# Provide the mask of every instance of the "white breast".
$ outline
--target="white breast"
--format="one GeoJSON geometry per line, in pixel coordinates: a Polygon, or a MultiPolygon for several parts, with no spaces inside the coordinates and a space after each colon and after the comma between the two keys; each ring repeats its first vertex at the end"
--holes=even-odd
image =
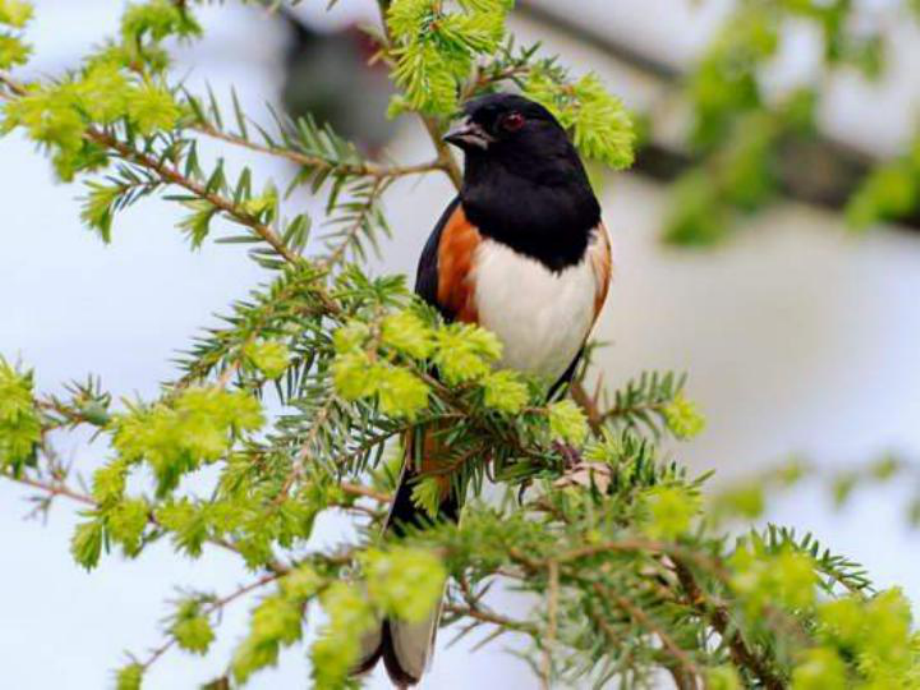
{"type": "Polygon", "coordinates": [[[496,334],[504,345],[501,366],[540,375],[550,380],[558,379],[574,360],[583,345],[594,323],[597,279],[589,259],[555,274],[538,261],[525,256],[494,240],[484,239],[476,250],[473,262],[475,293],[474,298],[480,325],[496,334]]]}

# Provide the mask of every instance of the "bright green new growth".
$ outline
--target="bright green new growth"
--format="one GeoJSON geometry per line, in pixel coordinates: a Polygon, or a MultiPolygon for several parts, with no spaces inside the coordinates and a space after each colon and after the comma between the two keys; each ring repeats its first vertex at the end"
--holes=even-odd
{"type": "Polygon", "coordinates": [[[549,408],[549,423],[551,435],[556,439],[577,445],[583,444],[588,432],[588,424],[584,413],[572,400],[564,400],[553,404],[549,408]]]}
{"type": "Polygon", "coordinates": [[[0,33],[0,69],[8,69],[15,66],[24,64],[27,62],[31,52],[31,48],[25,44],[15,36],[7,33],[0,33]]]}
{"type": "Polygon", "coordinates": [[[376,622],[373,610],[368,599],[356,587],[339,582],[332,585],[322,595],[321,602],[329,621],[321,632],[320,637],[313,646],[311,652],[313,664],[313,679],[317,690],[327,690],[343,687],[348,673],[357,660],[360,649],[359,644],[360,636],[369,630],[376,622]]]}
{"type": "Polygon", "coordinates": [[[136,663],[132,663],[118,670],[115,675],[115,686],[116,690],[141,690],[143,682],[144,670],[143,666],[136,663]]]}
{"type": "MultiPolygon", "coordinates": [[[[915,688],[920,680],[920,645],[906,600],[895,590],[874,594],[861,567],[788,530],[771,527],[736,541],[718,527],[719,521],[760,517],[765,501],[762,485],[730,491],[705,504],[700,486],[658,444],[692,438],[706,423],[686,394],[684,377],[645,372],[612,394],[547,400],[547,383],[498,368],[500,341],[481,327],[445,323],[411,296],[400,277],[371,277],[353,263],[389,232],[381,201],[394,179],[426,172],[458,172],[441,147],[431,163],[405,167],[368,160],[330,128],[307,119],[255,126],[232,93],[233,114],[227,118],[213,93],[204,98],[178,90],[168,69],[171,41],[201,34],[189,4],[158,0],[127,5],[117,37],[58,80],[20,84],[4,72],[25,58],[18,33],[32,14],[26,2],[0,0],[3,130],[20,132],[47,150],[60,177],[88,182],[82,219],[108,243],[118,212],[150,194],[164,194],[188,212],[180,227],[197,249],[228,220],[234,229],[217,241],[245,245],[269,277],[183,354],[180,376],[150,402],[118,402],[92,378],[56,396],[35,392],[31,375],[0,359],[0,475],[43,492],[42,510],[58,495],[79,500],[85,513],[70,542],[75,562],[90,570],[115,548],[126,558],[141,558],[150,544],[167,542],[182,557],[207,558],[214,549],[230,553],[253,573],[251,582],[225,594],[184,590],[170,606],[163,645],[145,658],[130,657],[114,677],[118,690],[156,684],[156,661],[170,649],[211,657],[226,607],[249,598],[249,626],[210,688],[242,686],[289,647],[304,644],[304,620],[323,610],[326,620],[308,652],[315,688],[350,688],[361,636],[386,615],[421,621],[446,592],[445,625],[521,634],[530,642],[526,657],[546,685],[647,686],[662,674],[717,690],[748,688],[915,688]],[[394,543],[379,537],[403,460],[417,462],[425,432],[437,433],[451,492],[466,505],[461,524],[436,524],[394,543]],[[331,233],[311,245],[312,217],[289,211],[284,187],[198,155],[200,136],[281,157],[300,166],[292,185],[327,192],[331,233]],[[50,433],[89,427],[107,443],[106,458],[81,490],[80,474],[56,460],[50,433]],[[333,511],[354,520],[357,535],[329,548],[316,547],[315,520],[333,511]],[[542,603],[517,618],[493,609],[487,592],[496,584],[515,587],[542,603]],[[501,501],[490,505],[476,499],[487,479],[506,491],[501,501]]],[[[591,74],[574,81],[555,61],[503,38],[510,3],[499,0],[397,0],[383,3],[387,32],[380,49],[403,93],[395,109],[423,116],[435,135],[465,100],[513,83],[556,113],[584,155],[620,169],[633,159],[633,129],[623,105],[591,74]]],[[[697,177],[688,238],[723,192],[732,204],[753,208],[771,190],[762,159],[781,133],[808,120],[810,99],[791,99],[780,118],[745,111],[760,98],[747,71],[773,53],[775,8],[745,1],[740,9],[758,22],[720,40],[696,88],[703,118],[698,124],[700,147],[715,130],[731,141],[715,188],[697,177]],[[724,73],[723,59],[739,60],[741,73],[724,73]],[[751,115],[737,127],[730,109],[751,115]]],[[[789,0],[776,8],[820,17],[831,37],[842,37],[837,5],[789,0]]],[[[413,488],[413,500],[435,518],[443,484],[436,475],[426,475],[413,488]]],[[[899,469],[890,462],[870,470],[879,482],[899,469]]],[[[790,486],[803,473],[789,470],[773,483],[790,486]]],[[[849,47],[833,59],[852,60],[849,47]]]]}
{"type": "Polygon", "coordinates": [[[501,355],[501,344],[493,334],[480,328],[465,324],[453,324],[439,329],[437,336],[437,350],[433,359],[441,377],[450,385],[480,380],[491,371],[491,364],[498,360],[501,355]]]}
{"type": "Polygon", "coordinates": [[[494,52],[503,40],[505,16],[514,3],[507,0],[469,0],[458,3],[460,11],[447,11],[442,0],[394,0],[387,15],[387,24],[394,41],[392,52],[396,62],[394,78],[405,94],[394,103],[393,112],[416,110],[435,115],[451,115],[457,111],[459,103],[458,96],[459,86],[469,77],[476,56],[494,52]]]}
{"type": "Polygon", "coordinates": [[[438,516],[442,499],[442,484],[437,477],[430,476],[424,477],[414,483],[411,496],[413,503],[416,507],[424,511],[425,515],[431,520],[435,520],[438,516]]]}
{"type": "Polygon", "coordinates": [[[484,393],[483,401],[486,407],[508,414],[516,414],[522,411],[529,399],[529,390],[516,372],[504,370],[488,374],[481,382],[484,393]]]}
{"type": "Polygon", "coordinates": [[[157,491],[161,496],[175,487],[182,475],[223,457],[230,451],[234,439],[242,432],[258,431],[265,422],[258,401],[243,392],[230,392],[216,388],[191,388],[181,392],[174,400],[149,407],[139,406],[113,419],[112,428],[113,445],[121,460],[129,464],[146,462],[153,471],[158,483],[157,491]]]}
{"type": "Polygon", "coordinates": [[[32,19],[34,11],[30,3],[23,0],[0,0],[0,24],[5,24],[15,28],[23,28],[32,19]]]}
{"type": "Polygon", "coordinates": [[[512,413],[519,411],[530,396],[520,376],[512,372],[492,373],[491,366],[501,355],[500,344],[494,335],[480,328],[464,324],[447,325],[428,323],[413,310],[405,310],[383,317],[377,326],[354,320],[334,333],[337,356],[332,364],[336,389],[346,400],[378,399],[382,413],[398,417],[413,418],[427,406],[431,387],[426,370],[426,363],[435,368],[441,380],[452,386],[479,383],[484,395],[485,405],[498,411],[512,413]]]}
{"type": "Polygon", "coordinates": [[[170,633],[176,640],[178,645],[183,649],[189,652],[201,655],[206,654],[215,636],[209,620],[203,608],[207,601],[202,598],[191,598],[180,601],[169,627],[170,633]]]}
{"type": "MultiPolygon", "coordinates": [[[[441,0],[396,0],[390,5],[387,24],[395,45],[392,54],[395,60],[394,78],[404,93],[393,100],[391,114],[414,110],[433,115],[452,116],[457,114],[465,82],[475,75],[478,56],[491,56],[499,50],[505,37],[504,19],[514,5],[513,0],[468,0],[459,2],[454,6],[441,0]]],[[[632,165],[635,134],[632,121],[621,101],[606,90],[596,74],[590,73],[575,82],[549,60],[525,66],[510,55],[510,48],[503,48],[508,58],[507,74],[512,74],[526,95],[546,106],[572,134],[574,142],[583,155],[616,169],[623,169],[632,165]]]]}
{"type": "Polygon", "coordinates": [[[696,405],[682,394],[678,395],[662,409],[669,429],[678,439],[688,440],[693,438],[705,430],[705,419],[699,412],[696,405]]]}
{"type": "Polygon", "coordinates": [[[32,51],[31,47],[22,40],[21,31],[31,19],[33,14],[33,8],[29,3],[18,0],[0,0],[0,70],[7,70],[27,63],[32,51]]]}
{"type": "MultiPolygon", "coordinates": [[[[87,60],[83,68],[57,82],[33,88],[19,98],[4,104],[0,133],[23,127],[31,139],[51,149],[56,172],[64,181],[71,181],[78,172],[97,170],[108,163],[101,136],[105,136],[96,127],[119,123],[142,136],[150,136],[159,131],[169,131],[177,125],[182,111],[174,96],[161,82],[160,74],[169,64],[158,44],[169,35],[192,36],[201,32],[196,23],[168,0],[153,3],[129,5],[122,20],[122,42],[110,46],[87,60]]],[[[97,202],[85,215],[86,222],[106,232],[106,220],[97,202]]],[[[0,69],[12,66],[0,62],[0,69]]],[[[0,7],[0,23],[5,15],[0,7]]]]}
{"type": "Polygon", "coordinates": [[[368,597],[381,609],[389,615],[411,622],[418,622],[426,618],[442,595],[447,574],[445,568],[437,557],[428,551],[403,547],[396,547],[387,552],[376,550],[369,551],[362,557],[368,583],[368,597]]]}
{"type": "Polygon", "coordinates": [[[643,529],[649,536],[656,539],[675,540],[690,530],[692,521],[700,511],[700,502],[698,497],[683,486],[658,486],[646,491],[642,498],[647,515],[647,523],[643,529]]]}
{"type": "Polygon", "coordinates": [[[250,343],[245,346],[243,351],[249,362],[268,379],[278,379],[287,371],[293,355],[285,343],[274,341],[267,341],[259,343],[250,343]]]}
{"type": "Polygon", "coordinates": [[[21,373],[0,356],[0,469],[19,475],[26,465],[34,462],[42,431],[42,423],[33,398],[33,385],[31,373],[21,373]]]}
{"type": "Polygon", "coordinates": [[[630,167],[634,160],[635,131],[632,120],[620,100],[607,91],[596,74],[591,73],[572,84],[566,84],[554,78],[552,70],[534,70],[526,83],[526,94],[547,107],[557,118],[564,127],[572,132],[574,142],[583,154],[617,170],[630,167]]]}

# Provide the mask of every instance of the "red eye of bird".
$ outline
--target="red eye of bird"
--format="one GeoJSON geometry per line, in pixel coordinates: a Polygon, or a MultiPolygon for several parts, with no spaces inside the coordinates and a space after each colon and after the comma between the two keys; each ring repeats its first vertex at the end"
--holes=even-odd
{"type": "Polygon", "coordinates": [[[525,123],[525,118],[520,112],[512,112],[503,118],[502,122],[502,126],[506,131],[513,132],[522,128],[525,123]]]}

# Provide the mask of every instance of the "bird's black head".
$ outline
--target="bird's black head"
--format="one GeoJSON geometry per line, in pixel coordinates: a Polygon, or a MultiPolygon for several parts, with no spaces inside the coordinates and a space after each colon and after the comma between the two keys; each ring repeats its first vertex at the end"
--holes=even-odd
{"type": "Polygon", "coordinates": [[[581,171],[581,163],[565,131],[553,115],[543,106],[519,95],[500,93],[482,97],[469,102],[464,109],[464,121],[445,136],[445,140],[464,150],[467,160],[467,168],[476,168],[485,163],[497,163],[527,175],[549,175],[553,177],[561,172],[581,171]]]}
{"type": "Polygon", "coordinates": [[[590,232],[600,221],[600,209],[581,161],[565,130],[546,108],[521,96],[509,94],[493,94],[469,102],[464,109],[465,118],[460,125],[446,135],[445,140],[464,150],[466,161],[461,199],[468,218],[486,235],[498,239],[556,269],[580,260],[590,232]]]}

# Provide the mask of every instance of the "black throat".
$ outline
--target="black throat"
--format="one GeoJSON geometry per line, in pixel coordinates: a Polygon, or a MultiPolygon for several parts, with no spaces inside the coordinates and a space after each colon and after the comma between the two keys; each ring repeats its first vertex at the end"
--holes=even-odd
{"type": "Polygon", "coordinates": [[[554,272],[559,272],[583,261],[592,231],[600,223],[600,207],[580,162],[575,155],[540,161],[510,160],[468,152],[463,187],[460,194],[466,217],[484,236],[503,243],[519,253],[534,258],[554,272]]]}

